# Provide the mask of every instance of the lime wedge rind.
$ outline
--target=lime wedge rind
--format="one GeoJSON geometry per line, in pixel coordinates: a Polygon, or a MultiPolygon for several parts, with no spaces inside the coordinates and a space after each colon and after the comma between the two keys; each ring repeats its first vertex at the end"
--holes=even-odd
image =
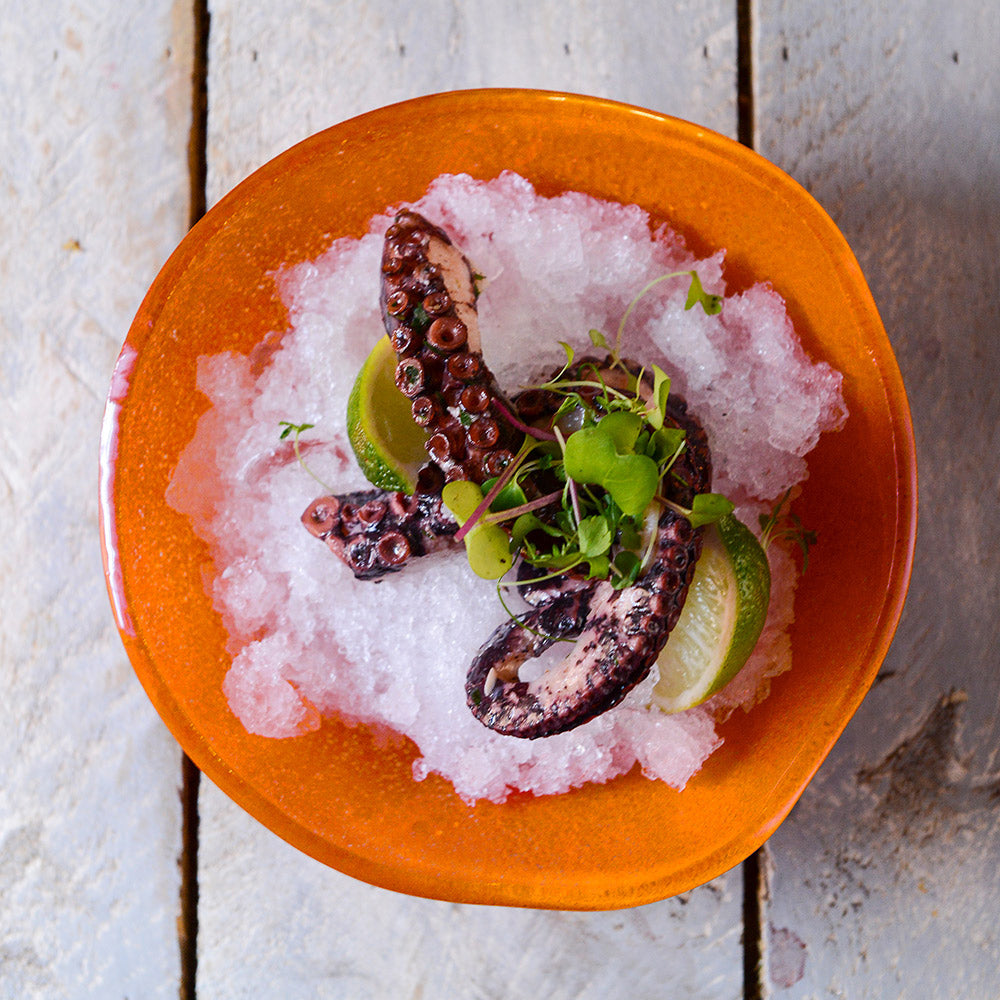
{"type": "Polygon", "coordinates": [[[418,471],[427,460],[425,448],[426,433],[412,419],[409,400],[395,386],[396,356],[388,337],[383,336],[375,345],[359,371],[348,399],[347,410],[348,438],[362,472],[371,483],[379,488],[413,494],[418,471]]]}
{"type": "Polygon", "coordinates": [[[770,573],[766,554],[751,531],[730,514],[707,529],[703,550],[680,618],[658,659],[660,677],[654,689],[652,703],[665,712],[672,713],[686,710],[704,702],[728,683],[739,672],[753,651],[765,624],[770,593],[770,573]]]}

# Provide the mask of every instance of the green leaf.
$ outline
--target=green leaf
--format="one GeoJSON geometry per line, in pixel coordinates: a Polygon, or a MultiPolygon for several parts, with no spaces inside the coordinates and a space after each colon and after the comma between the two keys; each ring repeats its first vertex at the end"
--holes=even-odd
{"type": "Polygon", "coordinates": [[[509,539],[506,533],[499,526],[485,522],[480,522],[473,527],[464,538],[469,566],[482,579],[497,579],[509,570],[513,563],[513,557],[510,552],[509,539]]]}
{"type": "Polygon", "coordinates": [[[526,536],[532,531],[541,526],[541,523],[535,514],[527,513],[518,517],[511,529],[511,545],[519,547],[525,543],[526,536]]]}
{"type": "Polygon", "coordinates": [[[627,411],[618,410],[607,414],[597,423],[597,429],[611,438],[616,452],[620,455],[625,455],[632,451],[643,424],[642,418],[637,414],[627,411]]]}
{"type": "Polygon", "coordinates": [[[600,330],[594,329],[589,329],[589,335],[591,342],[595,347],[610,350],[610,348],[605,336],[600,330]]]}
{"type": "Polygon", "coordinates": [[[635,553],[630,551],[620,551],[614,558],[613,565],[618,574],[613,582],[614,589],[621,589],[634,583],[638,577],[641,561],[635,553]]]}
{"type": "Polygon", "coordinates": [[[712,523],[731,513],[735,507],[724,495],[711,493],[695,495],[689,519],[694,528],[712,523]]]}
{"type": "Polygon", "coordinates": [[[571,364],[575,356],[575,350],[566,342],[562,341],[558,341],[559,345],[563,348],[567,358],[566,365],[567,366],[571,364]]]}
{"type": "Polygon", "coordinates": [[[606,579],[610,571],[610,561],[607,555],[603,555],[587,560],[588,568],[587,579],[606,579]]]}
{"type": "Polygon", "coordinates": [[[652,501],[658,487],[660,478],[657,464],[647,456],[637,455],[617,456],[616,464],[605,474],[602,484],[625,514],[634,517],[640,517],[652,501]]]}
{"type": "Polygon", "coordinates": [[[631,448],[642,425],[641,419],[635,414],[620,411],[605,416],[595,427],[583,428],[567,438],[564,460],[566,471],[575,482],[602,485],[625,515],[639,517],[652,500],[659,483],[658,464],[647,456],[619,452],[631,448]]]}
{"type": "MultiPolygon", "coordinates": [[[[509,537],[505,531],[497,525],[480,520],[467,533],[463,539],[469,564],[475,574],[485,579],[499,579],[513,564],[509,537]]],[[[442,501],[455,517],[460,526],[465,524],[483,503],[484,494],[480,486],[467,480],[458,480],[445,484],[442,493],[442,501]]]]}
{"type": "Polygon", "coordinates": [[[652,401],[654,409],[646,413],[648,422],[657,430],[663,427],[670,389],[671,381],[669,376],[658,366],[654,364],[652,367],[654,378],[653,394],[652,401]]]}
{"type": "Polygon", "coordinates": [[[614,534],[606,519],[598,514],[582,519],[578,528],[579,548],[580,554],[587,558],[592,558],[603,555],[609,550],[613,540],[614,534]]]}
{"type": "Polygon", "coordinates": [[[717,315],[722,309],[722,300],[721,296],[709,294],[705,292],[697,272],[691,270],[691,281],[685,306],[685,310],[689,310],[696,304],[700,304],[707,315],[717,315]]]}
{"type": "Polygon", "coordinates": [[[565,537],[570,538],[575,532],[575,523],[572,510],[564,509],[557,512],[555,520],[565,537]]]}
{"type": "Polygon", "coordinates": [[[623,549],[638,549],[642,541],[641,536],[631,519],[625,520],[619,521],[618,535],[618,539],[623,549]]]}
{"type": "Polygon", "coordinates": [[[651,456],[659,465],[671,458],[678,452],[685,439],[685,432],[682,428],[662,427],[651,437],[651,456]]]}
{"type": "MultiPolygon", "coordinates": [[[[497,513],[515,508],[527,503],[527,497],[523,489],[515,480],[511,480],[495,496],[490,506],[490,510],[497,513]]],[[[486,495],[495,484],[498,476],[485,481],[481,488],[482,496],[486,495]]]]}
{"type": "Polygon", "coordinates": [[[457,480],[452,482],[446,483],[442,491],[442,501],[448,509],[455,517],[461,527],[473,514],[483,501],[484,495],[479,486],[467,480],[457,480]]]}
{"type": "Polygon", "coordinates": [[[307,430],[312,429],[315,425],[311,423],[303,423],[297,424],[287,421],[280,421],[279,426],[283,428],[278,440],[285,440],[290,434],[294,432],[296,438],[307,430]]]}
{"type": "Polygon", "coordinates": [[[602,484],[604,477],[616,462],[618,456],[614,444],[614,440],[597,426],[583,427],[571,435],[566,441],[564,456],[564,465],[567,475],[578,482],[602,484]]]}

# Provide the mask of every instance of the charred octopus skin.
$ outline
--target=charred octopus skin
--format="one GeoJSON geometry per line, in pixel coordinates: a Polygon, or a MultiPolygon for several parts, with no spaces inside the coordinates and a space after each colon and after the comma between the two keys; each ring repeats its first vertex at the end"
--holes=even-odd
{"type": "MultiPolygon", "coordinates": [[[[483,361],[476,308],[476,277],[468,261],[440,228],[412,211],[399,212],[386,234],[382,260],[381,310],[397,359],[395,384],[411,401],[413,419],[428,430],[428,462],[420,472],[414,496],[372,490],[317,498],[302,516],[303,523],[363,579],[375,579],[402,568],[410,558],[453,545],[457,526],[440,499],[447,481],[468,480],[480,484],[504,471],[522,445],[525,426],[551,420],[561,400],[548,391],[528,390],[508,400],[483,361]]],[[[649,672],[680,615],[702,546],[702,532],[668,503],[658,514],[648,562],[635,584],[622,589],[569,574],[521,588],[530,610],[500,626],[480,649],[466,678],[468,707],[483,724],[505,735],[533,739],[571,730],[619,703],[649,672]],[[520,680],[519,669],[560,640],[574,642],[568,655],[533,681],[520,680]]],[[[664,420],[685,431],[685,447],[661,485],[661,494],[679,508],[690,509],[694,496],[711,488],[711,459],[706,434],[678,396],[668,397],[664,420]]],[[[627,362],[584,358],[573,367],[578,377],[628,381],[625,368],[638,377],[641,367],[627,362]]],[[[551,491],[552,484],[521,483],[535,497],[551,491]]],[[[523,582],[534,569],[522,564],[518,572],[523,582]]]]}
{"type": "Polygon", "coordinates": [[[386,233],[381,264],[380,305],[385,328],[397,357],[395,384],[410,401],[414,421],[427,430],[428,462],[420,472],[413,497],[380,492],[319,497],[302,516],[303,524],[349,566],[358,579],[374,580],[402,568],[409,559],[448,547],[458,527],[439,500],[445,481],[464,478],[479,484],[503,471],[523,441],[523,434],[506,419],[516,409],[506,400],[482,358],[474,270],[445,232],[416,212],[400,211],[386,233]]]}
{"type": "Polygon", "coordinates": [[[395,378],[398,389],[411,400],[413,419],[428,432],[426,447],[431,460],[442,470],[447,480],[461,479],[479,483],[500,474],[513,458],[524,437],[506,418],[512,409],[483,360],[476,307],[476,276],[467,259],[453,244],[445,232],[415,212],[400,211],[386,233],[382,259],[382,284],[380,301],[386,330],[398,359],[395,378]]]}
{"type": "Polygon", "coordinates": [[[412,556],[421,556],[451,546],[458,526],[441,502],[439,495],[420,493],[410,496],[401,493],[375,489],[320,497],[313,501],[302,515],[302,522],[310,533],[326,543],[330,550],[346,563],[358,579],[371,580],[401,569],[412,556]]]}
{"type": "Polygon", "coordinates": [[[646,677],[680,616],[702,544],[702,530],[694,530],[686,518],[667,508],[659,519],[654,562],[634,586],[615,591],[608,582],[541,605],[499,627],[475,657],[466,682],[467,701],[473,714],[485,725],[502,734],[532,739],[567,731],[590,720],[618,704],[633,687],[646,677]],[[575,645],[566,657],[535,681],[527,682],[517,679],[516,672],[527,659],[539,656],[558,639],[576,638],[575,645]]]}

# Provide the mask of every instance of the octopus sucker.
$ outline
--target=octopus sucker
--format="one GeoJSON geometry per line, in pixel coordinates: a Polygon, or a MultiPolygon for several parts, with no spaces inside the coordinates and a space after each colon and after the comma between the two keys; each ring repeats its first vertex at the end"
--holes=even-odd
{"type": "MultiPolygon", "coordinates": [[[[385,328],[396,356],[395,386],[410,400],[413,419],[427,430],[428,463],[421,469],[413,496],[374,490],[320,497],[302,515],[303,523],[362,579],[372,580],[401,569],[409,559],[453,546],[458,526],[441,500],[445,483],[463,479],[481,485],[504,471],[520,451],[528,430],[545,429],[549,438],[561,397],[545,389],[527,389],[508,398],[482,359],[475,271],[443,230],[411,210],[398,213],[386,233],[382,256],[380,304],[385,328]]],[[[684,512],[711,486],[711,458],[707,436],[682,399],[671,393],[661,406],[664,424],[683,431],[683,448],[660,481],[658,495],[647,511],[645,557],[634,583],[617,588],[606,580],[589,580],[574,572],[534,580],[532,567],[522,561],[517,573],[528,610],[498,627],[477,652],[466,677],[466,701],[475,718],[500,734],[533,739],[571,730],[614,707],[647,676],[680,616],[701,550],[703,529],[693,527],[684,512]],[[563,641],[572,644],[564,658],[533,679],[520,679],[521,667],[563,641]]],[[[594,377],[618,389],[631,385],[632,398],[652,394],[653,385],[638,364],[611,357],[578,359],[563,376],[578,383],[594,377]]],[[[528,496],[542,499],[561,490],[550,474],[540,471],[520,482],[528,496]]],[[[597,390],[579,412],[601,411],[597,390]]]]}
{"type": "Polygon", "coordinates": [[[478,322],[476,276],[472,266],[443,230],[415,212],[401,211],[387,231],[383,247],[380,302],[385,328],[398,358],[396,385],[412,402],[413,417],[428,431],[428,456],[448,480],[463,479],[481,483],[503,471],[521,445],[525,434],[507,418],[517,408],[506,398],[482,358],[481,336],[478,322]]]}
{"type": "Polygon", "coordinates": [[[372,580],[400,570],[411,557],[425,555],[452,546],[458,526],[441,502],[439,494],[420,493],[409,496],[402,493],[373,489],[319,497],[303,512],[301,520],[309,532],[326,543],[332,552],[348,565],[358,579],[372,580]]]}

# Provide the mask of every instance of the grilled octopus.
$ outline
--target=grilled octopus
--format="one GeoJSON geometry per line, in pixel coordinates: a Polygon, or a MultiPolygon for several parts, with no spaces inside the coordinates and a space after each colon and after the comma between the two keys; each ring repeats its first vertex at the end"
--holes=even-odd
{"type": "MultiPolygon", "coordinates": [[[[385,327],[397,356],[396,385],[410,400],[414,420],[426,429],[429,461],[420,472],[414,496],[374,490],[318,498],[304,511],[302,522],[362,579],[375,579],[402,568],[409,559],[453,546],[457,525],[440,502],[444,483],[460,478],[480,484],[504,471],[522,444],[525,426],[550,420],[560,401],[553,394],[531,389],[508,399],[483,361],[476,305],[476,282],[473,268],[443,230],[413,211],[402,211],[387,231],[383,248],[380,304],[385,327]]],[[[567,731],[592,719],[619,703],[650,671],[680,615],[702,546],[702,532],[672,506],[665,506],[655,522],[652,554],[635,584],[616,591],[607,581],[589,581],[570,573],[542,584],[531,584],[532,567],[522,564],[519,570],[528,611],[498,627],[477,652],[466,679],[469,710],[486,726],[505,735],[531,739],[567,731]],[[560,640],[574,643],[565,658],[534,680],[520,680],[519,669],[560,640]]],[[[663,494],[678,507],[689,509],[694,496],[711,488],[711,460],[706,434],[678,396],[669,396],[665,419],[685,431],[685,448],[662,485],[663,494]]],[[[597,359],[583,359],[576,368],[601,368],[597,359]]]]}

